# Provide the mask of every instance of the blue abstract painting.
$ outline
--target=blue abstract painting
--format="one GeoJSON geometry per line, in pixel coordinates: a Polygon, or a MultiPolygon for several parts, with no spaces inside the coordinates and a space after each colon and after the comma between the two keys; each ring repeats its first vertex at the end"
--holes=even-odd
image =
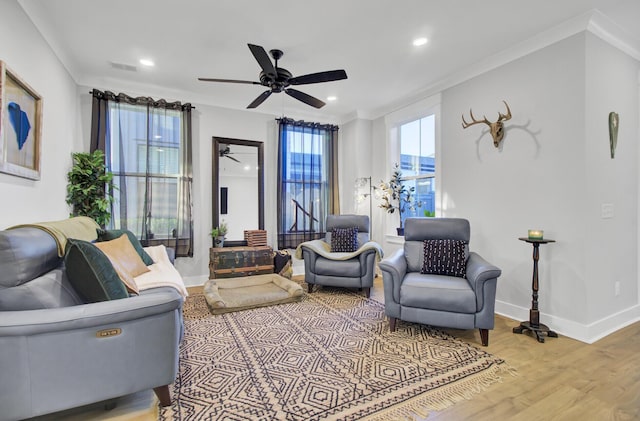
{"type": "Polygon", "coordinates": [[[9,118],[15,132],[19,150],[23,150],[22,149],[28,137],[31,126],[27,113],[21,110],[20,105],[14,102],[10,102],[8,105],[9,118]]]}

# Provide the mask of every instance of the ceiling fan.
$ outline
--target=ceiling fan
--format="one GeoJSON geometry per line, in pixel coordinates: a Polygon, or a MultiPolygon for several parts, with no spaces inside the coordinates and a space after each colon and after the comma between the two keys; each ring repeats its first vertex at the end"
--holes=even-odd
{"type": "Polygon", "coordinates": [[[228,158],[236,162],[240,163],[240,161],[233,157],[229,156],[234,154],[231,150],[229,145],[226,145],[220,144],[219,151],[219,156],[228,158]]]}
{"type": "Polygon", "coordinates": [[[301,85],[319,83],[347,79],[347,75],[345,70],[336,70],[314,73],[295,77],[287,70],[278,66],[278,60],[285,54],[280,50],[274,49],[269,51],[276,63],[273,64],[263,47],[258,45],[248,44],[249,49],[262,69],[259,75],[260,82],[252,81],[225,79],[205,78],[197,78],[201,81],[248,84],[261,85],[269,88],[257,97],[247,108],[255,108],[263,102],[273,93],[278,93],[283,92],[296,99],[316,108],[320,108],[324,106],[324,102],[312,96],[298,90],[288,87],[291,85],[301,85]]]}

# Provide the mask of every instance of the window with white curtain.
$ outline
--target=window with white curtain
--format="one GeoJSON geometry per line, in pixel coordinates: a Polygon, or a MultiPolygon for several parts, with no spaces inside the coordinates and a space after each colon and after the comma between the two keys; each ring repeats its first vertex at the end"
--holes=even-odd
{"type": "Polygon", "coordinates": [[[191,105],[143,97],[134,98],[123,94],[116,95],[108,91],[93,90],[92,141],[91,148],[104,150],[107,169],[113,173],[113,200],[110,227],[129,230],[138,236],[144,245],[164,245],[175,249],[177,257],[193,255],[193,231],[191,193],[192,177],[191,138],[191,105]]]}

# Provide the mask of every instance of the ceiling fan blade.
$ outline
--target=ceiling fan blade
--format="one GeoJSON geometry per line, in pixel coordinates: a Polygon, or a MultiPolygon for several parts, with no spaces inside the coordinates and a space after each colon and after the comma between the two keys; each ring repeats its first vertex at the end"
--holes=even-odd
{"type": "Polygon", "coordinates": [[[275,79],[276,75],[276,70],[268,55],[262,46],[247,44],[252,53],[255,58],[266,75],[268,75],[271,79],[275,79]]]}
{"type": "Polygon", "coordinates": [[[299,100],[307,104],[316,108],[321,108],[326,104],[322,101],[318,99],[303,92],[290,88],[285,90],[286,93],[294,98],[299,100]]]}
{"type": "Polygon", "coordinates": [[[255,108],[261,104],[263,102],[271,95],[272,91],[270,90],[266,90],[255,99],[252,103],[247,106],[247,108],[255,108]]]}
{"type": "Polygon", "coordinates": [[[206,78],[199,78],[197,79],[201,81],[214,82],[235,83],[261,85],[261,83],[260,82],[252,81],[238,80],[226,79],[206,78]]]}
{"type": "Polygon", "coordinates": [[[237,159],[228,155],[224,155],[228,158],[238,163],[242,163],[237,159]]]}
{"type": "Polygon", "coordinates": [[[289,83],[292,85],[298,85],[318,83],[347,79],[347,75],[345,70],[336,70],[321,72],[299,76],[289,79],[289,83]]]}

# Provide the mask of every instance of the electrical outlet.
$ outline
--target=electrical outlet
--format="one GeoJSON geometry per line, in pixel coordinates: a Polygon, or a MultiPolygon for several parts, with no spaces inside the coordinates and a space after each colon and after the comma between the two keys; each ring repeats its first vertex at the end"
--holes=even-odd
{"type": "Polygon", "coordinates": [[[619,296],[620,294],[620,282],[618,281],[617,280],[614,284],[614,292],[615,296],[619,296]]]}
{"type": "Polygon", "coordinates": [[[609,203],[607,203],[601,205],[601,218],[604,219],[610,219],[614,217],[614,205],[609,203]]]}

